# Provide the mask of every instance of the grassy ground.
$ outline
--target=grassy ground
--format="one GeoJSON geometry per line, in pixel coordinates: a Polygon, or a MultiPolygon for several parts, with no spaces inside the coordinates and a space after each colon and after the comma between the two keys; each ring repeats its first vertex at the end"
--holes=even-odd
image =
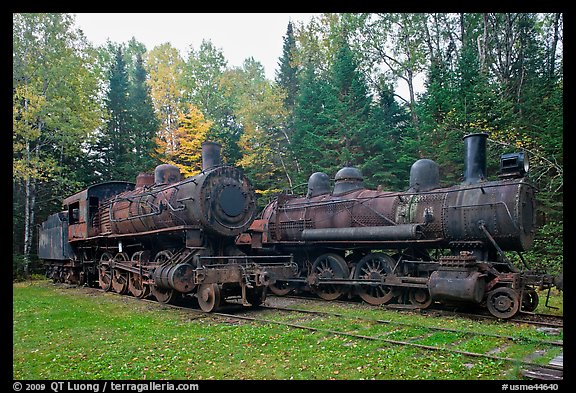
{"type": "MultiPolygon", "coordinates": [[[[217,379],[282,380],[296,379],[315,380],[344,379],[350,380],[379,379],[411,380],[428,379],[448,380],[497,379],[522,379],[514,365],[488,359],[470,358],[444,352],[434,352],[394,345],[381,341],[370,341],[301,330],[270,324],[240,322],[169,308],[157,303],[144,303],[132,298],[78,288],[67,288],[44,281],[17,283],[13,284],[13,379],[71,379],[156,380],[166,379],[191,380],[217,379]]],[[[423,325],[433,324],[460,329],[487,330],[511,335],[509,324],[494,322],[490,323],[459,319],[447,320],[382,310],[367,311],[360,309],[349,311],[374,318],[404,320],[423,325]]],[[[464,334],[435,334],[426,337],[422,343],[433,345],[459,343],[458,349],[488,351],[499,346],[498,339],[468,337],[464,334]]],[[[399,330],[389,325],[367,325],[359,321],[356,326],[348,325],[345,329],[359,328],[362,334],[380,334],[392,339],[401,339],[423,333],[419,327],[399,330]]],[[[340,330],[342,321],[337,318],[319,318],[307,321],[307,325],[340,330]]],[[[518,351],[531,352],[539,346],[525,344],[503,348],[503,357],[518,351]]],[[[528,326],[518,328],[518,337],[535,337],[541,339],[543,334],[528,326]]],[[[283,318],[262,309],[264,319],[283,318]]],[[[343,307],[330,303],[327,307],[342,313],[343,307]]],[[[563,337],[554,336],[547,339],[557,340],[563,337]]]]}

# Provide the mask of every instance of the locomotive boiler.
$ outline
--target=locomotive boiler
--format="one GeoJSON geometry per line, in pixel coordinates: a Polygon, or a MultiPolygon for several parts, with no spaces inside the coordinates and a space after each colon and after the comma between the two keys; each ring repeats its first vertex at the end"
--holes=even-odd
{"type": "Polygon", "coordinates": [[[234,238],[249,228],[255,216],[256,195],[248,180],[239,168],[220,164],[220,144],[205,141],[202,145],[203,170],[198,174],[182,180],[178,167],[167,164],[157,166],[153,175],[141,173],[135,183],[114,181],[94,185],[63,200],[65,211],[51,215],[39,230],[39,256],[46,261],[49,277],[59,281],[84,284],[98,284],[101,288],[142,298],[152,295],[161,303],[173,302],[185,295],[194,297],[204,311],[213,311],[226,299],[240,297],[244,305],[259,305],[264,299],[266,286],[278,278],[293,277],[295,266],[289,256],[265,256],[261,258],[245,255],[234,243],[234,238]]]}
{"type": "Polygon", "coordinates": [[[299,278],[277,281],[270,289],[278,295],[286,294],[295,288],[310,290],[326,300],[333,300],[345,295],[358,295],[369,304],[405,303],[424,309],[434,302],[449,303],[469,303],[486,306],[491,313],[500,318],[510,318],[520,310],[533,311],[538,303],[537,289],[551,288],[554,284],[552,276],[518,270],[504,252],[514,251],[524,260],[521,252],[531,248],[535,233],[535,188],[527,181],[528,161],[523,153],[504,154],[501,158],[501,172],[497,181],[488,181],[486,174],[486,133],[464,136],[465,158],[464,182],[451,187],[440,187],[439,166],[430,159],[419,159],[411,168],[409,190],[400,192],[365,189],[361,172],[353,167],[343,167],[335,176],[333,189],[329,176],[321,172],[310,175],[307,196],[282,194],[269,204],[246,232],[237,237],[237,244],[255,254],[292,253],[299,267],[299,278]]]}

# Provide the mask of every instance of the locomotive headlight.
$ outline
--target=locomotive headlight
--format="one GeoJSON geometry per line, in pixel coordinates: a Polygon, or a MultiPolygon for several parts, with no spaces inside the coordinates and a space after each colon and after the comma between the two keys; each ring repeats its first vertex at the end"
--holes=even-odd
{"type": "Polygon", "coordinates": [[[524,152],[519,152],[515,153],[509,153],[501,155],[500,164],[500,173],[499,177],[522,177],[528,172],[529,168],[529,162],[527,154],[524,152]]]}

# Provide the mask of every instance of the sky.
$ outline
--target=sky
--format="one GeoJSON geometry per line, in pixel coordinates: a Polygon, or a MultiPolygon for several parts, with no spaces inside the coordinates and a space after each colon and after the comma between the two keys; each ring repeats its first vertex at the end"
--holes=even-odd
{"type": "Polygon", "coordinates": [[[230,67],[241,66],[246,58],[252,57],[263,65],[266,77],[271,80],[275,79],[277,66],[283,50],[283,41],[289,21],[307,23],[316,14],[296,13],[79,13],[75,15],[76,26],[82,30],[87,39],[95,45],[105,44],[107,40],[117,43],[127,43],[133,37],[146,46],[149,51],[156,46],[168,42],[179,51],[182,58],[186,59],[191,46],[198,51],[203,40],[210,40],[215,47],[221,50],[230,67]]]}

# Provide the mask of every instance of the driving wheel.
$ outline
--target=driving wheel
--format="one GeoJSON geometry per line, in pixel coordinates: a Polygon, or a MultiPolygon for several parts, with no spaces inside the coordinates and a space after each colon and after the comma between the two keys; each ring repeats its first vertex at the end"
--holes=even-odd
{"type": "MultiPolygon", "coordinates": [[[[319,256],[312,265],[311,275],[315,275],[318,279],[344,279],[349,277],[349,270],[345,260],[340,255],[330,253],[319,256]]],[[[345,285],[341,284],[319,284],[314,289],[315,293],[320,297],[326,300],[335,300],[345,293],[347,289],[345,285]]]]}
{"type": "MultiPolygon", "coordinates": [[[[355,280],[381,280],[391,274],[395,263],[393,258],[383,253],[370,253],[364,257],[357,263],[354,275],[355,280]]],[[[372,283],[360,284],[356,285],[356,291],[361,298],[368,303],[374,305],[380,305],[388,303],[395,296],[395,292],[388,286],[372,283]]]]}
{"type": "Polygon", "coordinates": [[[110,264],[113,258],[111,253],[105,252],[101,256],[98,268],[98,274],[99,284],[101,288],[105,291],[110,291],[112,287],[112,274],[110,264]]]}
{"type": "MultiPolygon", "coordinates": [[[[128,272],[122,270],[115,267],[112,271],[112,289],[116,292],[123,295],[128,292],[128,272]]],[[[122,252],[117,254],[114,258],[114,262],[117,263],[128,262],[129,258],[126,253],[122,252]]]]}

